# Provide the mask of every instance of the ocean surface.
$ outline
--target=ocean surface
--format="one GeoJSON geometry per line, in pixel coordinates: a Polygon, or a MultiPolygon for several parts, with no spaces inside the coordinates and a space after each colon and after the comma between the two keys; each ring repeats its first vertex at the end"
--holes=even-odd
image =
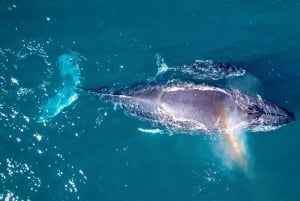
{"type": "Polygon", "coordinates": [[[299,128],[300,104],[300,4],[298,0],[224,1],[168,0],[156,1],[84,0],[19,1],[1,0],[0,5],[0,195],[0,200],[92,200],[115,201],[248,201],[300,201],[300,162],[299,158],[300,142],[299,128]],[[295,113],[296,121],[276,130],[268,132],[243,133],[243,144],[247,152],[248,168],[244,169],[230,158],[220,136],[203,134],[195,135],[141,132],[154,128],[147,123],[134,118],[88,94],[77,94],[74,90],[74,85],[97,88],[102,86],[121,87],[146,80],[157,73],[156,54],[161,54],[168,66],[187,64],[197,59],[209,59],[227,62],[243,67],[247,73],[241,78],[225,80],[219,87],[236,89],[251,95],[259,94],[295,113]],[[56,111],[43,118],[43,107],[47,107],[47,102],[56,111]],[[76,57],[76,63],[62,63],[62,59],[69,55],[76,57]],[[64,75],[72,67],[76,76],[71,82],[64,75]]]}

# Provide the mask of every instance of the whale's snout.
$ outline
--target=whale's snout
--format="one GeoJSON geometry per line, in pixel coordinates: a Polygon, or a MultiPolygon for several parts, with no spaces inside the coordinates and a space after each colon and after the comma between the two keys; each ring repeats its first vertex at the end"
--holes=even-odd
{"type": "Polygon", "coordinates": [[[247,107],[247,114],[250,121],[252,125],[253,130],[259,131],[272,130],[287,124],[293,121],[295,121],[295,116],[293,112],[288,111],[288,110],[269,101],[261,99],[259,96],[257,100],[247,107]]]}
{"type": "Polygon", "coordinates": [[[274,125],[275,126],[279,126],[287,124],[295,120],[295,116],[293,112],[291,112],[284,108],[280,106],[277,106],[277,105],[270,102],[265,101],[265,107],[263,116],[269,123],[274,125]],[[269,118],[269,122],[268,120],[269,118]]]}
{"type": "Polygon", "coordinates": [[[291,112],[290,111],[289,118],[290,116],[290,121],[295,121],[296,119],[295,114],[291,112]]]}
{"type": "Polygon", "coordinates": [[[283,124],[287,124],[293,121],[295,121],[295,115],[294,113],[287,110],[283,108],[280,109],[283,111],[281,114],[283,117],[282,125],[283,124]]]}

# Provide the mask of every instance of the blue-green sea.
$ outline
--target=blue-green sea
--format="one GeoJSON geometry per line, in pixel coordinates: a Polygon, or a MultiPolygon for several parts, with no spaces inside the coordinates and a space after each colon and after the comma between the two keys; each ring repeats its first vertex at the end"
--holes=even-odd
{"type": "Polygon", "coordinates": [[[0,200],[43,200],[152,201],[300,201],[300,137],[299,133],[300,99],[300,2],[296,0],[263,0],[259,1],[227,0],[212,1],[194,0],[179,1],[163,0],[142,1],[132,0],[101,0],[29,1],[1,0],[0,5],[0,200]],[[247,150],[249,167],[245,170],[228,158],[220,137],[213,134],[188,135],[179,133],[145,133],[138,129],[155,129],[149,124],[132,117],[86,93],[80,93],[66,105],[65,98],[74,95],[74,88],[68,88],[68,94],[63,90],[67,83],[62,73],[61,58],[69,54],[76,55],[77,80],[71,80],[82,86],[94,88],[105,86],[118,88],[145,81],[157,73],[156,54],[161,54],[168,66],[187,64],[199,59],[209,59],[226,62],[243,67],[247,72],[245,76],[218,83],[218,87],[236,89],[251,95],[258,94],[295,113],[296,121],[276,130],[268,132],[242,133],[247,150]],[[61,100],[56,106],[61,108],[47,121],[38,121],[48,100],[61,100]]]}

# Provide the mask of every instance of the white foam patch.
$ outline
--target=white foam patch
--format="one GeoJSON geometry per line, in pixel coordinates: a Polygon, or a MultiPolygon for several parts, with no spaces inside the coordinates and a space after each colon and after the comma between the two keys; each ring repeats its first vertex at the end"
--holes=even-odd
{"type": "Polygon", "coordinates": [[[12,83],[16,85],[19,85],[19,82],[16,78],[12,77],[11,80],[12,83]]]}
{"type": "Polygon", "coordinates": [[[157,58],[156,63],[157,67],[158,65],[158,70],[156,76],[160,74],[165,73],[167,71],[168,71],[169,68],[165,62],[163,57],[160,56],[162,55],[156,54],[156,60],[157,58]]]}
{"type": "Polygon", "coordinates": [[[33,135],[35,137],[37,141],[41,141],[42,140],[42,136],[40,134],[36,133],[33,135]]]}

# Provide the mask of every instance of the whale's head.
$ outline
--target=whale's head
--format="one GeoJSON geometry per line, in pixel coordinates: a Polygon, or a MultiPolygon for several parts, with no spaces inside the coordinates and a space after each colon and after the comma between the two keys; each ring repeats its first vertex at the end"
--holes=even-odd
{"type": "Polygon", "coordinates": [[[239,98],[236,100],[246,116],[248,128],[253,131],[268,131],[276,129],[289,123],[295,120],[295,115],[291,112],[280,106],[275,104],[270,101],[262,99],[260,96],[257,96],[257,99],[243,95],[237,93],[239,98]]]}
{"type": "Polygon", "coordinates": [[[246,71],[242,68],[228,63],[216,62],[215,64],[215,68],[217,68],[220,72],[224,73],[226,77],[241,76],[243,76],[244,75],[246,71]]]}
{"type": "Polygon", "coordinates": [[[253,131],[266,131],[276,129],[280,127],[289,123],[290,122],[295,120],[295,115],[282,107],[268,101],[264,100],[263,103],[250,105],[247,109],[247,116],[251,121],[251,126],[250,126],[253,131]]]}

